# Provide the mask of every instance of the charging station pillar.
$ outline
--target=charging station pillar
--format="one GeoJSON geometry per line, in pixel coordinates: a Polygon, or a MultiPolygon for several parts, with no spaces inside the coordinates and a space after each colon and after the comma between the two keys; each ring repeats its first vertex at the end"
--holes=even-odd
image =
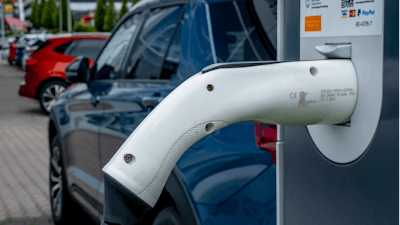
{"type": "MultiPolygon", "coordinates": [[[[278,163],[282,168],[279,180],[281,196],[277,200],[281,209],[278,214],[278,224],[298,225],[305,224],[352,224],[399,224],[399,69],[399,2],[395,0],[290,0],[291,5],[298,7],[299,17],[292,19],[290,11],[284,11],[283,24],[298,25],[295,38],[288,28],[282,31],[283,35],[300,41],[300,60],[317,60],[335,58],[350,58],[356,67],[359,89],[357,106],[349,123],[338,125],[287,126],[283,129],[283,138],[284,148],[278,150],[278,163]]],[[[321,98],[315,101],[335,101],[336,98],[345,97],[352,92],[344,88],[343,90],[321,90],[321,98]]],[[[278,53],[290,52],[289,48],[278,53]]]]}

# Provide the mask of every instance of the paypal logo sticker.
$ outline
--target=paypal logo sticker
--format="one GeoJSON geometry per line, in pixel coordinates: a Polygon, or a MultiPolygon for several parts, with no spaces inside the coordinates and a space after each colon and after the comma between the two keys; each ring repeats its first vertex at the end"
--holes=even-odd
{"type": "Polygon", "coordinates": [[[363,10],[362,13],[362,15],[369,16],[370,15],[374,15],[375,11],[374,9],[373,11],[371,10],[367,11],[363,10]]]}

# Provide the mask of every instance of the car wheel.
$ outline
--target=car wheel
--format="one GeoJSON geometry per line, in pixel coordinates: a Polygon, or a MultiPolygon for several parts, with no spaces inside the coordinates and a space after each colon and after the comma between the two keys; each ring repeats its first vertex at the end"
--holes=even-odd
{"type": "Polygon", "coordinates": [[[88,216],[84,214],[84,212],[78,204],[74,202],[69,193],[67,189],[67,184],[63,162],[61,148],[59,144],[59,139],[56,135],[53,139],[51,143],[51,150],[49,171],[50,205],[51,205],[52,217],[55,225],[75,224],[79,222],[85,221],[85,224],[90,224],[92,222],[88,216]]]}
{"type": "Polygon", "coordinates": [[[180,216],[175,207],[171,206],[170,206],[161,210],[157,215],[154,220],[153,225],[183,225],[182,220],[180,216]]]}
{"type": "Polygon", "coordinates": [[[41,89],[39,96],[39,101],[41,108],[44,113],[48,115],[49,114],[52,107],[55,102],[57,97],[63,92],[65,91],[68,85],[64,82],[60,81],[52,81],[48,83],[41,89]]]}

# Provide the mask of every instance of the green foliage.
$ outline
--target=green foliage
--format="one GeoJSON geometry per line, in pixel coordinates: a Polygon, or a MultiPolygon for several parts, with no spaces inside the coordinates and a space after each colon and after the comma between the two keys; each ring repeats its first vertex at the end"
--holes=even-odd
{"type": "Polygon", "coordinates": [[[9,216],[9,217],[6,218],[7,223],[8,222],[12,222],[13,218],[9,216]]]}
{"type": "Polygon", "coordinates": [[[99,31],[103,31],[104,21],[104,19],[106,11],[106,1],[108,0],[97,0],[97,6],[95,14],[95,28],[99,31]]]}
{"type": "Polygon", "coordinates": [[[116,18],[116,14],[114,8],[114,2],[113,0],[109,0],[109,5],[107,6],[105,15],[104,19],[104,23],[103,30],[107,32],[108,32],[112,31],[113,27],[114,27],[116,18]]]}
{"type": "Polygon", "coordinates": [[[36,27],[39,28],[41,27],[41,17],[43,10],[44,2],[46,1],[42,0],[40,4],[37,5],[37,10],[35,14],[35,20],[34,18],[36,25],[36,27]]]}
{"type": "Polygon", "coordinates": [[[48,22],[48,20],[49,16],[48,18],[49,6],[48,1],[42,0],[42,12],[40,16],[39,22],[40,26],[44,28],[48,28],[47,24],[48,22]]]}
{"type": "Polygon", "coordinates": [[[136,4],[136,3],[140,1],[141,0],[132,0],[132,6],[136,4]]]}
{"type": "MultiPolygon", "coordinates": [[[[14,6],[14,4],[13,0],[2,0],[0,1],[4,4],[13,4],[14,6]]],[[[14,8],[15,10],[15,7],[14,8]]]]}
{"type": "Polygon", "coordinates": [[[122,6],[121,10],[119,14],[119,21],[124,15],[124,13],[125,15],[127,11],[128,13],[128,9],[126,5],[127,4],[127,0],[122,0],[122,6]]]}
{"type": "Polygon", "coordinates": [[[55,7],[55,8],[51,15],[52,20],[52,24],[53,28],[59,30],[59,7],[55,7]]]}
{"type": "Polygon", "coordinates": [[[38,4],[37,3],[33,3],[31,7],[32,9],[31,16],[30,14],[29,19],[34,27],[38,27],[36,25],[36,21],[35,21],[37,9],[38,4]]]}
{"type": "Polygon", "coordinates": [[[11,30],[7,30],[9,31],[6,31],[6,35],[9,36],[13,36],[14,34],[15,33],[11,30]]]}
{"type": "Polygon", "coordinates": [[[59,0],[61,1],[62,13],[62,22],[63,30],[68,30],[68,24],[67,15],[68,17],[67,10],[67,0],[59,0]]]}
{"type": "Polygon", "coordinates": [[[76,32],[95,32],[97,31],[95,27],[92,27],[88,25],[80,24],[82,23],[76,23],[78,24],[74,25],[73,30],[76,32]]]}
{"type": "Polygon", "coordinates": [[[48,1],[43,9],[42,17],[41,19],[41,23],[42,27],[47,28],[51,28],[49,29],[55,28],[54,23],[53,25],[53,20],[52,15],[56,8],[54,0],[48,0],[48,1]]]}

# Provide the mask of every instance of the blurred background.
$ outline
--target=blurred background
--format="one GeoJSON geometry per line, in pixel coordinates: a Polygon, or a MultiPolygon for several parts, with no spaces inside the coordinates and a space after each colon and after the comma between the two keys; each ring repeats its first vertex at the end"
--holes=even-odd
{"type": "Polygon", "coordinates": [[[47,1],[43,0],[36,1],[30,0],[6,0],[1,2],[4,8],[6,36],[10,36],[29,32],[32,30],[45,30],[49,33],[57,33],[70,31],[81,32],[110,31],[119,20],[138,0],[129,1],[127,0],[75,0],[62,0],[58,1],[52,0],[47,1]]]}

